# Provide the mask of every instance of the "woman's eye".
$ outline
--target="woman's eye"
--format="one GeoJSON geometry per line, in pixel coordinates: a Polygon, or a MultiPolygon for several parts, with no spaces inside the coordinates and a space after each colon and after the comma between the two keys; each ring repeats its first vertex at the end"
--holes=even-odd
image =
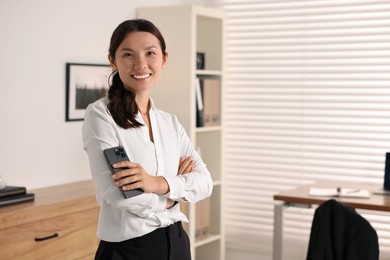
{"type": "Polygon", "coordinates": [[[153,52],[148,52],[148,55],[155,55],[157,53],[153,52]]]}
{"type": "Polygon", "coordinates": [[[125,57],[129,57],[133,56],[132,53],[124,53],[123,57],[124,56],[125,57]]]}

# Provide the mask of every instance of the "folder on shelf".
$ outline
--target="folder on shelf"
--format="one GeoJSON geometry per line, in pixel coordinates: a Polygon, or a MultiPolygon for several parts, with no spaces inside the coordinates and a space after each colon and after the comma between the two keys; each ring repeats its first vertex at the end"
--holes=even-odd
{"type": "Polygon", "coordinates": [[[202,208],[203,214],[201,223],[202,229],[202,237],[204,238],[208,236],[209,236],[210,232],[210,198],[207,198],[202,201],[202,208]]]}
{"type": "Polygon", "coordinates": [[[195,235],[195,239],[198,241],[206,238],[210,233],[210,198],[207,198],[198,202],[196,205],[196,222],[195,235]]]}
{"type": "MultiPolygon", "coordinates": [[[[180,211],[185,215],[188,217],[190,213],[189,210],[189,204],[186,202],[181,202],[180,205],[180,211]]],[[[183,222],[183,227],[186,232],[189,233],[189,223],[187,222],[183,222]]]]}
{"type": "Polygon", "coordinates": [[[201,82],[200,78],[196,78],[195,82],[196,98],[196,127],[203,127],[204,125],[204,112],[203,99],[201,87],[201,82]]]}
{"type": "Polygon", "coordinates": [[[202,83],[204,110],[203,109],[204,117],[203,115],[204,121],[204,126],[216,126],[220,125],[220,108],[221,104],[220,99],[221,101],[220,92],[220,79],[212,79],[204,78],[202,83]]]}
{"type": "Polygon", "coordinates": [[[201,200],[199,203],[198,201],[196,205],[195,228],[195,240],[198,241],[202,239],[202,224],[201,217],[202,219],[201,206],[201,200]]]}

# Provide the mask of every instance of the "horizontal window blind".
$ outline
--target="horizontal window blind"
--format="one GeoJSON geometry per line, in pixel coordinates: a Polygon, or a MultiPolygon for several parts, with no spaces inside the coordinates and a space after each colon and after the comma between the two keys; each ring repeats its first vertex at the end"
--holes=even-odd
{"type": "MultiPolygon", "coordinates": [[[[313,1],[251,0],[221,0],[220,5],[227,13],[226,82],[225,118],[226,122],[226,197],[226,239],[228,248],[257,251],[265,255],[271,255],[273,223],[273,195],[279,191],[291,189],[298,185],[315,181],[333,181],[360,182],[383,185],[385,153],[390,151],[390,1],[370,0],[319,0],[313,1]]],[[[288,209],[285,214],[284,233],[285,259],[304,259],[306,251],[314,209],[288,209]]],[[[390,255],[390,214],[360,211],[376,229],[380,238],[381,259],[388,259],[390,255]]]]}

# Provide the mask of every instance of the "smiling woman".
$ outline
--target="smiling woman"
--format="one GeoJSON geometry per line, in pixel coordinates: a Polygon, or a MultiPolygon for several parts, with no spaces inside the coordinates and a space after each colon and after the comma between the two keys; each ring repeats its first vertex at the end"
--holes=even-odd
{"type": "Polygon", "coordinates": [[[109,90],[109,97],[111,101],[108,107],[117,124],[126,129],[132,127],[143,125],[135,120],[134,116],[138,110],[145,111],[149,111],[149,92],[151,87],[159,80],[161,71],[165,65],[167,60],[166,47],[165,41],[158,29],[154,26],[150,26],[150,22],[140,19],[138,23],[130,23],[124,22],[114,31],[109,50],[109,60],[114,70],[112,84],[109,90]],[[122,95],[116,94],[120,91],[126,92],[129,104],[121,100],[122,95]],[[132,34],[124,34],[123,31],[132,31],[132,34]],[[127,111],[121,115],[117,111],[127,111]],[[138,100],[136,105],[135,101],[136,96],[138,100]]]}
{"type": "Polygon", "coordinates": [[[187,218],[180,210],[179,201],[197,202],[210,196],[213,186],[210,173],[175,115],[156,109],[150,95],[151,90],[159,80],[168,58],[164,39],[158,29],[150,21],[139,19],[123,21],[114,31],[111,39],[108,58],[113,70],[108,96],[96,101],[87,107],[83,129],[83,137],[84,147],[88,155],[98,201],[101,208],[99,217],[98,236],[101,242],[97,250],[95,259],[138,259],[191,260],[189,239],[182,226],[182,221],[188,222],[187,218]],[[106,164],[103,151],[121,145],[130,159],[111,165],[118,170],[112,177],[109,165],[106,164]],[[119,189],[127,190],[142,189],[144,193],[125,199],[119,189]]]}

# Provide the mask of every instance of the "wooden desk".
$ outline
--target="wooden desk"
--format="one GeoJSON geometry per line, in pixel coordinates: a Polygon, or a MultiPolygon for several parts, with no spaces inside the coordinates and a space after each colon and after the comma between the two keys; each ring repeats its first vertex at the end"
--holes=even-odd
{"type": "Polygon", "coordinates": [[[274,200],[277,201],[274,206],[274,226],[273,249],[273,260],[281,260],[283,256],[283,211],[285,207],[305,207],[309,208],[313,205],[319,205],[330,199],[334,199],[350,206],[356,209],[360,209],[380,211],[390,211],[390,196],[372,194],[380,189],[377,185],[336,183],[315,183],[313,184],[304,185],[289,191],[284,191],[274,195],[274,200]],[[369,190],[371,194],[370,198],[352,198],[330,197],[317,197],[309,196],[309,191],[310,187],[327,188],[334,188],[338,187],[347,188],[357,188],[369,190]]]}
{"type": "Polygon", "coordinates": [[[67,259],[88,260],[93,259],[99,241],[96,236],[99,208],[96,202],[92,181],[84,181],[28,191],[29,192],[35,193],[35,201],[0,207],[0,259],[12,259],[16,260],[21,259],[67,259]]]}

